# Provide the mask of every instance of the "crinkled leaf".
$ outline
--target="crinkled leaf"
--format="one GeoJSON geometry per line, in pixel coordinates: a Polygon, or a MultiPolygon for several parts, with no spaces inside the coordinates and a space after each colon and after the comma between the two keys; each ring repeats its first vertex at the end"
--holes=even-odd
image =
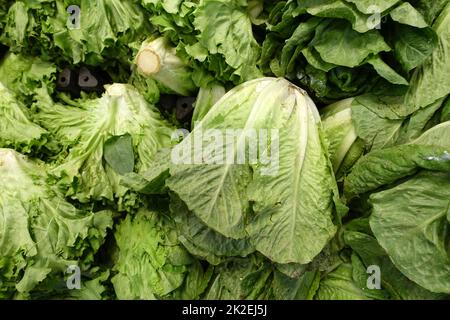
{"type": "Polygon", "coordinates": [[[323,60],[329,63],[352,68],[360,65],[369,55],[391,50],[377,30],[372,30],[362,34],[352,29],[350,24],[344,21],[336,20],[327,25],[324,29],[317,29],[316,35],[311,44],[320,54],[323,60]]]}
{"type": "Polygon", "coordinates": [[[446,293],[450,292],[450,255],[449,251],[450,239],[449,224],[447,220],[447,216],[450,209],[450,173],[433,173],[423,172],[393,188],[373,194],[370,199],[373,206],[373,210],[370,220],[371,227],[377,239],[389,255],[397,268],[410,279],[430,291],[446,293]]]}

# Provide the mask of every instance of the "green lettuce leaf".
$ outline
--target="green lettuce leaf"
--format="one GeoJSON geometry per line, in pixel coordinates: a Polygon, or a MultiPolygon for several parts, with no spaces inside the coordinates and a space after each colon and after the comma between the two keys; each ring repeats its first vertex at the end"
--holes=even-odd
{"type": "Polygon", "coordinates": [[[404,2],[398,6],[393,9],[390,13],[390,15],[393,20],[403,24],[419,28],[424,28],[429,27],[427,23],[424,19],[421,13],[414,8],[410,3],[404,2]]]}
{"type": "Polygon", "coordinates": [[[115,292],[119,299],[159,299],[179,297],[186,299],[196,299],[204,291],[209,280],[209,272],[203,272],[199,264],[180,244],[177,239],[177,234],[172,222],[157,212],[142,208],[133,216],[129,215],[120,223],[116,227],[114,235],[118,247],[118,251],[113,270],[116,274],[112,279],[115,292]],[[193,294],[186,296],[182,291],[193,294]]]}
{"type": "Polygon", "coordinates": [[[208,290],[203,298],[206,300],[248,300],[265,299],[270,283],[270,277],[272,273],[272,269],[269,264],[258,256],[253,256],[248,259],[232,259],[215,268],[214,278],[212,281],[208,290]]]}
{"type": "MultiPolygon", "coordinates": [[[[362,155],[368,152],[391,147],[397,145],[414,142],[418,137],[429,129],[439,125],[439,111],[444,109],[443,100],[439,100],[425,108],[414,111],[403,102],[404,95],[382,96],[372,94],[367,94],[353,98],[345,99],[330,105],[321,110],[325,132],[329,145],[328,150],[335,172],[341,174],[349,170],[362,155]],[[413,113],[407,115],[408,111],[413,113]]],[[[438,141],[442,138],[435,134],[434,138],[438,141]]]]}
{"type": "MultiPolygon", "coordinates": [[[[364,152],[364,146],[359,142],[357,133],[353,124],[354,118],[354,113],[351,107],[354,99],[350,98],[335,103],[321,110],[324,129],[328,144],[328,153],[335,173],[346,171],[345,167],[351,167],[364,152]],[[351,150],[355,148],[353,152],[351,150]],[[354,156],[349,155],[354,154],[354,156]]],[[[338,179],[341,175],[337,175],[338,179]]]]}
{"type": "Polygon", "coordinates": [[[345,227],[344,236],[345,243],[353,249],[361,259],[365,267],[376,266],[380,268],[381,283],[382,289],[389,293],[389,298],[399,300],[433,300],[446,298],[444,294],[436,294],[425,289],[410,280],[397,269],[391,261],[387,253],[380,245],[370,229],[368,218],[361,218],[350,221],[345,227]]]}
{"type": "Polygon", "coordinates": [[[411,86],[406,99],[406,103],[412,105],[417,109],[425,107],[448,95],[450,84],[447,75],[449,71],[450,49],[450,5],[449,3],[440,14],[438,18],[433,25],[433,29],[436,33],[438,37],[438,44],[436,49],[420,68],[415,71],[411,81],[411,86]]]}
{"type": "Polygon", "coordinates": [[[0,148],[11,147],[24,153],[27,153],[39,150],[47,141],[48,132],[30,120],[30,112],[20,101],[16,100],[12,92],[8,89],[0,81],[0,148]]]}
{"type": "Polygon", "coordinates": [[[229,257],[245,257],[256,250],[250,243],[249,239],[234,239],[228,238],[209,228],[191,212],[187,209],[185,204],[174,195],[172,194],[170,208],[172,217],[176,224],[179,235],[179,240],[192,255],[207,261],[212,265],[216,265],[222,262],[229,257]]]}
{"type": "Polygon", "coordinates": [[[269,29],[263,41],[260,65],[266,75],[271,74],[285,77],[313,93],[318,100],[327,104],[369,92],[379,90],[389,95],[392,90],[408,86],[415,70],[425,64],[438,46],[436,31],[425,18],[428,9],[416,7],[416,2],[412,3],[399,0],[385,1],[362,1],[322,0],[320,1],[293,1],[281,2],[271,8],[268,20],[269,29]],[[393,31],[388,33],[383,30],[393,31]]]}
{"type": "Polygon", "coordinates": [[[450,272],[450,254],[449,250],[450,242],[450,226],[447,218],[450,210],[450,173],[437,173],[423,172],[394,188],[376,193],[371,195],[370,200],[373,206],[370,224],[375,236],[382,247],[386,250],[395,266],[406,276],[426,289],[435,292],[450,293],[450,280],[448,276],[450,272]]]}
{"type": "Polygon", "coordinates": [[[359,11],[360,11],[367,14],[371,14],[375,13],[373,9],[376,8],[378,9],[380,13],[385,11],[391,8],[400,2],[400,0],[345,0],[354,4],[355,4],[359,11]]]}
{"type": "Polygon", "coordinates": [[[208,86],[200,88],[197,98],[195,103],[193,116],[191,122],[191,127],[195,127],[195,124],[203,119],[215,103],[216,103],[225,95],[226,91],[224,87],[219,84],[212,84],[208,86]]]}
{"type": "Polygon", "coordinates": [[[93,263],[93,255],[103,242],[106,235],[106,229],[112,226],[111,212],[103,211],[95,213],[77,209],[64,199],[63,195],[49,186],[46,182],[48,178],[45,165],[38,162],[32,162],[22,155],[10,149],[0,149],[0,181],[2,192],[0,199],[0,228],[5,231],[0,234],[0,280],[2,284],[0,295],[4,297],[10,297],[16,292],[26,296],[41,282],[48,278],[60,276],[64,280],[64,273],[69,266],[76,265],[83,271],[93,263]]]}
{"type": "Polygon", "coordinates": [[[199,6],[193,13],[195,17],[194,24],[195,28],[200,32],[199,38],[199,42],[203,47],[207,49],[210,55],[221,54],[225,59],[226,63],[234,69],[234,74],[240,76],[244,81],[252,79],[261,75],[256,66],[260,52],[260,48],[253,35],[250,16],[246,9],[247,1],[243,0],[201,0],[199,6]]]}
{"type": "Polygon", "coordinates": [[[369,22],[370,16],[364,13],[371,13],[355,9],[355,7],[345,1],[326,0],[324,1],[308,1],[303,5],[308,13],[314,16],[322,17],[327,18],[333,18],[344,19],[348,21],[352,24],[352,28],[356,31],[360,33],[364,33],[368,31],[374,27],[369,22]]]}
{"type": "Polygon", "coordinates": [[[450,170],[450,162],[448,149],[437,146],[418,145],[410,144],[374,151],[361,158],[352,169],[345,182],[345,193],[348,199],[352,199],[354,196],[375,190],[380,187],[393,183],[398,180],[411,175],[415,174],[418,170],[423,169],[434,171],[446,171],[450,170]]]}
{"type": "Polygon", "coordinates": [[[18,55],[9,52],[0,62],[0,78],[3,84],[15,94],[18,99],[27,105],[31,104],[38,90],[45,90],[49,93],[53,92],[55,85],[54,85],[56,70],[56,66],[49,62],[46,62],[37,57],[18,55]]]}
{"type": "Polygon", "coordinates": [[[115,0],[109,1],[101,0],[89,1],[85,0],[65,1],[44,0],[46,1],[17,1],[10,7],[6,17],[5,27],[0,37],[1,41],[9,46],[13,52],[23,52],[40,55],[46,59],[66,60],[75,64],[83,62],[93,65],[107,64],[114,65],[113,59],[125,64],[130,60],[128,56],[128,43],[141,39],[145,32],[150,30],[143,12],[137,4],[132,1],[125,1],[115,0]],[[78,13],[69,6],[77,6],[79,9],[78,13]]]}
{"type": "Polygon", "coordinates": [[[323,25],[323,27],[316,30],[316,35],[311,44],[320,54],[321,57],[327,62],[346,67],[354,67],[358,66],[370,55],[385,51],[390,51],[389,47],[385,42],[377,30],[372,30],[368,32],[361,34],[353,30],[348,23],[340,21],[336,21],[328,24],[323,25]]]}
{"type": "Polygon", "coordinates": [[[365,274],[365,270],[361,270],[362,266],[355,261],[351,262],[343,263],[334,270],[329,273],[320,281],[320,285],[314,298],[316,300],[362,300],[383,299],[384,297],[383,293],[376,289],[367,289],[365,282],[361,283],[358,282],[358,278],[363,274],[365,274]]]}
{"type": "Polygon", "coordinates": [[[57,166],[51,171],[55,177],[62,178],[57,182],[70,196],[83,202],[106,199],[112,201],[116,197],[120,199],[124,196],[127,190],[119,181],[120,175],[132,169],[133,165],[129,166],[123,171],[123,163],[118,163],[119,158],[123,160],[125,150],[109,148],[110,139],[128,134],[131,141],[133,150],[128,151],[128,162],[135,163],[135,168],[137,172],[146,170],[151,164],[153,155],[160,149],[171,145],[172,128],[167,122],[163,120],[154,106],[148,104],[142,96],[131,86],[123,84],[114,84],[107,87],[107,91],[101,98],[92,100],[88,99],[81,100],[79,107],[57,104],[49,105],[42,103],[36,104],[40,111],[36,116],[36,120],[53,134],[56,141],[68,152],[67,157],[63,153],[59,155],[57,166]],[[129,158],[134,154],[134,158],[129,158]]]}

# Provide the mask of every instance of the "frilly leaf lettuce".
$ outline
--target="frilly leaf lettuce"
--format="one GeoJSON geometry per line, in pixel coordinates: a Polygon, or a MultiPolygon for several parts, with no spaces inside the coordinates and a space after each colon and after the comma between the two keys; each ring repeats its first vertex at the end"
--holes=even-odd
{"type": "Polygon", "coordinates": [[[29,160],[24,156],[10,149],[0,149],[0,182],[2,192],[0,196],[0,228],[5,231],[0,234],[0,280],[2,284],[0,295],[4,297],[12,297],[16,292],[25,296],[39,284],[57,276],[63,277],[64,273],[69,265],[78,265],[82,270],[88,267],[93,261],[93,255],[103,242],[106,234],[106,229],[112,226],[111,212],[103,211],[95,213],[76,209],[73,205],[66,201],[61,193],[47,185],[46,167],[41,163],[36,163],[29,160]]]}
{"type": "Polygon", "coordinates": [[[5,18],[6,22],[4,29],[0,37],[3,43],[7,44],[15,52],[36,53],[46,58],[59,60],[63,58],[73,63],[85,62],[92,65],[98,65],[102,63],[108,63],[107,57],[118,58],[123,63],[129,61],[127,43],[139,40],[142,33],[149,29],[144,13],[137,4],[131,1],[123,1],[115,0],[109,1],[99,0],[89,1],[85,0],[69,1],[58,1],[49,0],[37,2],[32,1],[16,1],[10,8],[5,18]],[[75,23],[72,28],[69,23],[71,16],[67,10],[70,5],[76,5],[80,7],[79,26],[75,23]]]}
{"type": "Polygon", "coordinates": [[[178,242],[177,234],[170,220],[162,214],[146,209],[140,209],[134,217],[130,215],[117,226],[114,234],[118,248],[117,260],[114,266],[115,276],[111,279],[118,299],[157,299],[172,298],[195,299],[204,291],[209,280],[210,273],[203,270],[198,261],[193,258],[178,242]]]}
{"type": "Polygon", "coordinates": [[[18,99],[28,105],[32,103],[37,93],[35,91],[44,90],[51,94],[54,89],[54,83],[56,71],[56,66],[49,62],[44,61],[39,58],[25,55],[17,55],[10,52],[0,61],[0,78],[3,84],[14,93],[17,98],[18,99]]]}
{"type": "MultiPolygon", "coordinates": [[[[70,106],[59,104],[38,104],[39,111],[36,115],[36,120],[52,134],[56,140],[68,154],[64,158],[64,153],[59,155],[59,163],[52,171],[53,175],[61,179],[58,183],[66,190],[68,195],[83,202],[106,199],[112,201],[115,197],[120,198],[124,196],[127,189],[119,184],[120,169],[117,173],[110,164],[104,162],[105,153],[105,144],[110,138],[127,134],[131,136],[132,144],[135,156],[136,171],[142,171],[150,166],[152,157],[158,150],[171,144],[172,127],[162,119],[154,106],[148,104],[142,96],[131,86],[123,84],[114,84],[107,87],[107,91],[101,98],[81,100],[79,107],[70,106]]],[[[107,150],[107,159],[109,155],[107,150]]]]}
{"type": "Polygon", "coordinates": [[[200,34],[198,38],[201,45],[207,50],[210,55],[220,54],[225,58],[225,62],[235,70],[233,74],[245,80],[250,80],[262,75],[256,66],[259,55],[260,48],[253,35],[250,16],[247,10],[247,0],[201,0],[193,14],[195,18],[193,23],[196,29],[200,34]]]}
{"type": "Polygon", "coordinates": [[[8,89],[0,81],[0,148],[11,147],[23,152],[28,153],[34,151],[38,151],[47,141],[48,132],[30,120],[30,111],[20,102],[16,100],[12,92],[8,89]]]}

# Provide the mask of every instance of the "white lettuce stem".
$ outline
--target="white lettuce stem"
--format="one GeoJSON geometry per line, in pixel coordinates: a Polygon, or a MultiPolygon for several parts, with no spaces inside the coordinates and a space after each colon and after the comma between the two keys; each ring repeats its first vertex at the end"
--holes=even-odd
{"type": "Polygon", "coordinates": [[[147,46],[139,51],[138,56],[137,54],[136,62],[140,72],[145,75],[149,76],[157,74],[161,69],[161,59],[159,55],[152,49],[147,46]]]}

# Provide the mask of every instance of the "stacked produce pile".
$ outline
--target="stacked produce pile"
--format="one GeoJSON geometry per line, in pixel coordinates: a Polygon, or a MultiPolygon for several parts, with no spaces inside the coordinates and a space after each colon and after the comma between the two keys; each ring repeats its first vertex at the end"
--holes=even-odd
{"type": "Polygon", "coordinates": [[[280,1],[258,0],[0,0],[0,299],[449,299],[450,287],[450,0],[294,0],[280,1]]]}

